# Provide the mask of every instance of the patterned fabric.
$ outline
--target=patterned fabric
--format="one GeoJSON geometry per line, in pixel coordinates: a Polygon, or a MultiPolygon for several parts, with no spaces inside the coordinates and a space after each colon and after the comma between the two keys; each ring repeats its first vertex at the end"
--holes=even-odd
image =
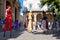
{"type": "Polygon", "coordinates": [[[45,31],[46,31],[46,21],[44,20],[43,19],[41,28],[45,31]]]}

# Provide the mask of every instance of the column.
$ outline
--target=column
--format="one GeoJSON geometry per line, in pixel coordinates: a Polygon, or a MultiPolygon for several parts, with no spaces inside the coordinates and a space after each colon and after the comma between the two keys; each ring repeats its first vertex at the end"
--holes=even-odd
{"type": "Polygon", "coordinates": [[[4,19],[2,20],[5,20],[5,16],[6,10],[6,0],[4,2],[4,12],[3,16],[4,14],[4,19]]]}
{"type": "Polygon", "coordinates": [[[28,20],[28,31],[32,31],[32,24],[31,26],[32,22],[32,16],[31,18],[32,12],[30,11],[31,12],[27,15],[29,15],[28,18],[29,22],[28,20]]]}
{"type": "Polygon", "coordinates": [[[36,23],[36,13],[34,16],[34,20],[36,23]]]}
{"type": "Polygon", "coordinates": [[[33,29],[34,31],[36,28],[36,14],[35,12],[34,17],[33,29]]]}
{"type": "Polygon", "coordinates": [[[14,8],[13,4],[11,4],[12,10],[12,15],[13,23],[15,20],[15,6],[14,8]]]}

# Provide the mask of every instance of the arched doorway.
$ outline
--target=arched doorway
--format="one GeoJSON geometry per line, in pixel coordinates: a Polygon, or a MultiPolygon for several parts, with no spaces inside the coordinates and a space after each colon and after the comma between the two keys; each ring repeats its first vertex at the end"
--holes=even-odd
{"type": "MultiPolygon", "coordinates": [[[[9,6],[12,8],[11,3],[8,1],[6,1],[6,10],[8,7],[9,6]]],[[[12,10],[13,9],[11,9],[11,10],[12,10]]],[[[5,14],[6,16],[6,13],[5,14]]]]}
{"type": "Polygon", "coordinates": [[[52,14],[48,14],[46,15],[49,22],[52,22],[53,21],[53,17],[52,14]]]}
{"type": "Polygon", "coordinates": [[[6,7],[9,6],[11,6],[11,3],[8,1],[6,1],[6,7]]]}
{"type": "Polygon", "coordinates": [[[40,22],[40,18],[41,20],[43,15],[41,14],[37,14],[37,18],[36,16],[37,22],[40,22]]]}

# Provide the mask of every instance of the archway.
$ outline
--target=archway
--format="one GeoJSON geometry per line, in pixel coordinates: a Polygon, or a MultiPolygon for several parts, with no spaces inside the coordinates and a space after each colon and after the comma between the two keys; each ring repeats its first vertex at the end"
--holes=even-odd
{"type": "MultiPolygon", "coordinates": [[[[11,3],[8,1],[6,1],[6,10],[8,7],[9,6],[12,8],[11,3]]],[[[11,9],[11,10],[12,10],[13,9],[11,9]]],[[[6,13],[5,14],[6,16],[6,13]]]]}
{"type": "Polygon", "coordinates": [[[43,15],[41,14],[37,14],[36,18],[38,23],[39,21],[40,23],[40,18],[41,20],[43,15]]]}
{"type": "Polygon", "coordinates": [[[6,7],[9,6],[11,6],[11,3],[8,1],[6,1],[6,7]]]}
{"type": "Polygon", "coordinates": [[[48,14],[46,15],[49,22],[52,22],[53,20],[53,15],[52,14],[48,14]]]}

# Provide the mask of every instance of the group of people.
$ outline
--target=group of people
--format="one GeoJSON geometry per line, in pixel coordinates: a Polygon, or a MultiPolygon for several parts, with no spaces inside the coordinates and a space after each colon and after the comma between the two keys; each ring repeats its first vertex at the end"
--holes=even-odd
{"type": "MultiPolygon", "coordinates": [[[[19,27],[22,26],[22,22],[18,22],[18,20],[14,21],[16,22],[12,22],[12,29],[18,30],[19,27]]],[[[0,20],[0,28],[4,29],[5,25],[6,25],[6,20],[0,20]]],[[[6,28],[7,32],[9,30],[9,25],[7,25],[8,30],[6,28]]]]}
{"type": "MultiPolygon", "coordinates": [[[[49,30],[49,28],[48,21],[43,19],[40,19],[40,22],[36,22],[36,31],[38,27],[44,32],[48,30],[49,30]]],[[[51,27],[51,26],[50,25],[50,27],[51,27]]]]}
{"type": "Polygon", "coordinates": [[[12,17],[12,10],[11,6],[7,5],[9,6],[6,6],[6,11],[5,16],[5,20],[1,20],[0,18],[0,27],[4,27],[2,28],[4,32],[4,36],[5,36],[5,32],[9,30],[11,33],[14,27],[17,31],[18,29],[18,27],[21,26],[21,22],[19,23],[17,19],[15,22],[13,22],[12,17]]]}
{"type": "MultiPolygon", "coordinates": [[[[44,32],[48,30],[53,30],[51,29],[58,27],[55,25],[57,25],[55,20],[55,24],[53,20],[52,22],[48,21],[47,17],[46,19],[44,18],[39,20],[41,21],[40,22],[36,21],[35,23],[33,20],[32,25],[32,30],[38,30],[38,28],[40,32],[42,30],[44,32]]],[[[24,24],[26,24],[25,27],[27,28],[29,27],[26,27],[27,23],[24,24]]]]}
{"type": "Polygon", "coordinates": [[[36,22],[36,27],[35,25],[36,31],[39,27],[41,29],[40,32],[42,30],[44,32],[48,30],[53,30],[51,29],[55,30],[57,28],[57,24],[56,21],[49,22],[46,18],[46,20],[44,19],[40,19],[40,22],[36,22]]]}

